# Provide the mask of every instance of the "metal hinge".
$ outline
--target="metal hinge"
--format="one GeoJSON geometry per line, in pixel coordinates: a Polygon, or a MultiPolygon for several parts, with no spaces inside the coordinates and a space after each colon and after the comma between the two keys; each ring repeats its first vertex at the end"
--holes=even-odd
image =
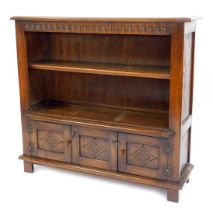
{"type": "Polygon", "coordinates": [[[33,128],[31,123],[29,122],[27,125],[27,129],[29,133],[31,133],[33,128]]]}
{"type": "Polygon", "coordinates": [[[172,176],[171,175],[172,166],[171,168],[171,166],[167,166],[167,168],[165,168],[164,175],[168,177],[172,176]]]}
{"type": "Polygon", "coordinates": [[[28,149],[31,154],[32,154],[33,150],[33,143],[30,142],[28,146],[28,149]]]}
{"type": "Polygon", "coordinates": [[[168,155],[172,155],[173,149],[173,148],[172,144],[166,144],[166,151],[168,155]]]}

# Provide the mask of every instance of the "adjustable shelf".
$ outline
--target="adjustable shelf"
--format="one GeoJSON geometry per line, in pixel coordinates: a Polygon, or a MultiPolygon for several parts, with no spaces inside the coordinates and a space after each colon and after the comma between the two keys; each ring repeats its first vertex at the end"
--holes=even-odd
{"type": "Polygon", "coordinates": [[[137,65],[127,65],[102,63],[92,62],[77,62],[55,61],[39,61],[37,62],[33,62],[29,64],[29,68],[32,69],[40,70],[59,71],[63,72],[82,73],[98,74],[107,75],[125,76],[134,77],[154,78],[159,79],[170,79],[169,68],[169,66],[159,66],[137,65]]]}

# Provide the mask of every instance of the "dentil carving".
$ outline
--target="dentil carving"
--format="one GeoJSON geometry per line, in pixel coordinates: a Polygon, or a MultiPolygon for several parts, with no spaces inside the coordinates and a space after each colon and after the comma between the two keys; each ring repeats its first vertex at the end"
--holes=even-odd
{"type": "Polygon", "coordinates": [[[23,22],[23,29],[26,31],[56,31],[80,33],[99,33],[126,34],[130,33],[131,34],[164,34],[166,35],[171,33],[171,27],[169,24],[163,23],[109,23],[74,23],[52,22],[34,22],[26,21],[28,22],[23,22]]]}

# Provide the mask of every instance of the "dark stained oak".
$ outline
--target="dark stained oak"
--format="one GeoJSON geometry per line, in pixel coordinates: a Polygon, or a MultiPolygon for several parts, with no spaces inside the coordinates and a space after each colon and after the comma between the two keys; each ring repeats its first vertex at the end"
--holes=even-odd
{"type": "Polygon", "coordinates": [[[30,122],[32,127],[31,137],[32,145],[32,150],[31,152],[33,156],[37,156],[45,158],[50,158],[56,160],[67,162],[71,162],[71,158],[72,154],[71,155],[72,148],[71,143],[72,137],[71,130],[70,126],[54,124],[53,123],[37,122],[33,122],[30,122]]]}
{"type": "Polygon", "coordinates": [[[178,190],[182,189],[185,183],[182,180],[186,180],[193,168],[193,165],[189,164],[188,164],[185,169],[189,172],[184,174],[187,176],[181,177],[181,182],[179,182],[181,183],[162,180],[134,175],[130,175],[126,173],[116,172],[100,169],[94,167],[82,166],[74,164],[71,164],[64,162],[36,157],[24,155],[23,155],[19,157],[19,159],[30,162],[31,164],[35,164],[49,166],[59,168],[66,169],[78,172],[81,172],[89,174],[96,175],[104,177],[113,178],[122,180],[136,183],[141,184],[145,184],[150,186],[157,187],[165,189],[178,190]]]}
{"type": "Polygon", "coordinates": [[[164,112],[160,113],[156,112],[157,113],[138,109],[134,109],[116,108],[116,107],[87,104],[75,103],[71,104],[58,102],[50,102],[46,101],[42,103],[34,106],[29,113],[31,115],[53,116],[56,117],[56,116],[79,120],[84,120],[103,123],[105,122],[110,123],[116,125],[121,125],[143,127],[160,129],[164,129],[164,130],[168,129],[168,113],[164,112]]]}
{"type": "Polygon", "coordinates": [[[88,125],[92,125],[97,127],[110,128],[114,130],[121,131],[133,131],[137,133],[159,137],[165,137],[165,138],[173,136],[175,133],[168,129],[168,112],[157,112],[136,108],[113,106],[79,103],[64,103],[57,101],[45,101],[43,102],[32,106],[30,111],[26,114],[29,118],[37,120],[48,120],[53,121],[56,119],[64,123],[65,122],[68,124],[77,124],[82,123],[88,125]]]}
{"type": "Polygon", "coordinates": [[[176,22],[174,23],[183,22],[190,22],[195,21],[201,19],[201,17],[200,16],[188,17],[175,17],[167,18],[169,17],[161,18],[148,18],[150,17],[144,18],[89,18],[71,17],[73,18],[65,17],[44,17],[22,16],[15,16],[10,18],[12,19],[10,20],[25,21],[49,21],[74,22],[125,22],[123,23],[130,22],[176,22]]]}
{"type": "Polygon", "coordinates": [[[168,201],[177,202],[179,201],[179,191],[177,190],[173,190],[169,189],[168,191],[167,189],[167,199],[168,201]]]}
{"type": "Polygon", "coordinates": [[[34,164],[38,164],[65,169],[158,187],[165,189],[167,193],[167,201],[179,202],[179,191],[189,179],[193,166],[190,162],[190,154],[192,115],[194,63],[195,34],[196,22],[199,18],[73,18],[27,17],[12,17],[11,19],[16,21],[16,34],[22,123],[23,135],[23,155],[19,158],[24,161],[24,171],[32,173],[34,169],[34,164]]]}
{"type": "Polygon", "coordinates": [[[122,76],[137,77],[151,78],[168,79],[170,78],[169,71],[169,67],[165,66],[166,67],[156,66],[150,66],[130,65],[126,65],[97,63],[79,62],[70,62],[56,61],[50,62],[52,61],[47,62],[43,61],[44,62],[40,62],[30,63],[29,66],[32,69],[43,70],[56,71],[69,72],[80,73],[84,73],[110,75],[122,76]]]}
{"type": "Polygon", "coordinates": [[[81,103],[88,104],[124,107],[126,109],[142,109],[157,112],[168,112],[169,104],[169,80],[148,78],[141,78],[122,76],[99,75],[95,74],[75,73],[55,71],[30,70],[29,72],[31,105],[37,104],[41,101],[50,100],[60,101],[70,103],[81,103]],[[40,85],[38,86],[38,81],[40,85]]]}
{"type": "Polygon", "coordinates": [[[24,172],[31,173],[35,172],[34,171],[34,165],[30,162],[26,161],[22,162],[24,163],[24,172]]]}
{"type": "Polygon", "coordinates": [[[168,160],[167,154],[163,151],[168,143],[168,139],[162,139],[154,138],[146,136],[142,136],[129,134],[118,133],[118,140],[120,143],[118,147],[119,162],[118,166],[118,170],[122,172],[139,175],[146,177],[160,178],[162,180],[168,180],[164,170],[167,166],[167,158],[168,160]]]}

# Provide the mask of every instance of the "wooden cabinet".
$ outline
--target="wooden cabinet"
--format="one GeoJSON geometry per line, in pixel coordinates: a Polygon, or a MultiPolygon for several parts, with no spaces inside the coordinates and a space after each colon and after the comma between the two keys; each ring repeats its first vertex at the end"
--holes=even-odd
{"type": "Polygon", "coordinates": [[[65,125],[35,121],[30,122],[31,136],[31,141],[30,148],[32,156],[73,163],[78,165],[94,167],[102,169],[117,171],[138,175],[162,179],[167,179],[166,170],[169,152],[168,148],[169,146],[168,139],[162,138],[156,138],[145,136],[128,134],[124,133],[119,133],[105,129],[97,129],[80,126],[65,125]]]}
{"type": "Polygon", "coordinates": [[[24,161],[24,171],[33,173],[33,164],[39,164],[61,168],[153,186],[167,189],[167,199],[171,201],[178,201],[178,194],[188,179],[193,167],[190,161],[191,129],[193,90],[195,31],[196,19],[190,18],[52,18],[27,17],[12,17],[16,22],[16,33],[21,107],[23,136],[23,155],[19,157],[24,161]]]}

